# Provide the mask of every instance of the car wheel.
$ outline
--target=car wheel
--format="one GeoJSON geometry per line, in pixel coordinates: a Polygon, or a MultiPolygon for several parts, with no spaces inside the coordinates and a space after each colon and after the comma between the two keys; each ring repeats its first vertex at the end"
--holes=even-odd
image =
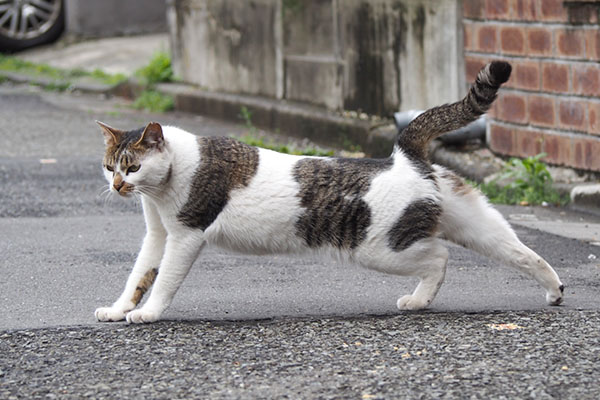
{"type": "Polygon", "coordinates": [[[65,12],[62,0],[0,0],[0,51],[4,51],[11,52],[21,50],[34,46],[50,42],[57,39],[64,29],[65,12]]]}

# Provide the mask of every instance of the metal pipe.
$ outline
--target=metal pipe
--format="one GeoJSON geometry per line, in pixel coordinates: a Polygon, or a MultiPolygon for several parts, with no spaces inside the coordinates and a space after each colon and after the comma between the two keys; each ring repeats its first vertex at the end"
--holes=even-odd
{"type": "MultiPolygon", "coordinates": [[[[445,144],[458,145],[474,139],[479,139],[483,142],[485,142],[486,136],[486,116],[482,115],[481,117],[469,124],[456,130],[443,134],[438,138],[445,144]]],[[[397,112],[393,115],[398,132],[400,132],[414,119],[424,111],[419,110],[407,110],[409,111],[397,112]]]]}

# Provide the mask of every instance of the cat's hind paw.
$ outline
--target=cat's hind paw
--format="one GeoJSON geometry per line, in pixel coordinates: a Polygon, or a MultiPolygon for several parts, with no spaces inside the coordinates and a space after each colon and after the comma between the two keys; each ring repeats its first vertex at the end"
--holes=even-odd
{"type": "Polygon", "coordinates": [[[418,298],[413,295],[406,295],[398,299],[397,304],[398,309],[403,311],[410,310],[420,310],[426,308],[430,303],[430,301],[423,300],[418,298]]]}
{"type": "Polygon", "coordinates": [[[95,310],[95,316],[98,322],[114,322],[124,320],[126,315],[126,311],[113,307],[102,307],[95,310]]]}
{"type": "Polygon", "coordinates": [[[137,324],[144,323],[149,323],[154,322],[158,320],[161,314],[151,311],[147,310],[142,309],[134,310],[126,314],[126,319],[128,323],[133,323],[137,324]]]}

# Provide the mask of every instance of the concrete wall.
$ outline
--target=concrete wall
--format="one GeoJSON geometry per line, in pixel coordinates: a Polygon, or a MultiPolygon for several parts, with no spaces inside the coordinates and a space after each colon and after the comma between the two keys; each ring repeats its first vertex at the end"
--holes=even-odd
{"type": "Polygon", "coordinates": [[[65,0],[66,10],[66,32],[74,35],[88,37],[102,37],[119,35],[163,32],[167,31],[166,16],[166,5],[165,0],[65,0]]]}
{"type": "Polygon", "coordinates": [[[361,110],[371,114],[388,115],[400,109],[425,108],[458,99],[465,91],[460,0],[169,0],[168,12],[175,69],[184,80],[214,91],[251,94],[310,103],[334,110],[361,110]]]}

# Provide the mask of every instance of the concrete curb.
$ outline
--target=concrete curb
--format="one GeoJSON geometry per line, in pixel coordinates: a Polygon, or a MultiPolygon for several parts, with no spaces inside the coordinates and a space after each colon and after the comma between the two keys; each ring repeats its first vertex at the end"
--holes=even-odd
{"type": "Polygon", "coordinates": [[[112,94],[112,92],[117,85],[113,85],[105,84],[89,78],[84,77],[70,80],[54,79],[43,76],[35,76],[13,72],[0,70],[0,79],[4,79],[11,82],[21,84],[28,84],[38,86],[45,88],[60,88],[63,90],[78,91],[87,93],[108,94],[112,94]]]}
{"type": "Polygon", "coordinates": [[[122,82],[115,84],[108,84],[100,82],[93,78],[87,77],[75,78],[67,80],[50,78],[46,76],[40,76],[0,70],[0,80],[6,80],[18,84],[28,84],[50,89],[57,88],[61,90],[76,91],[85,93],[109,95],[123,97],[129,99],[135,99],[144,90],[144,86],[135,78],[130,78],[122,82]]]}
{"type": "Polygon", "coordinates": [[[348,148],[353,145],[359,145],[361,150],[370,156],[377,157],[385,157],[391,153],[396,129],[390,130],[368,121],[343,117],[332,112],[327,112],[321,108],[303,104],[252,96],[226,93],[211,92],[183,84],[160,84],[156,86],[160,92],[173,96],[176,110],[206,115],[210,117],[232,121],[241,120],[241,111],[244,107],[250,112],[252,124],[257,127],[274,132],[284,132],[288,135],[306,138],[319,144],[341,148],[348,148]]]}

